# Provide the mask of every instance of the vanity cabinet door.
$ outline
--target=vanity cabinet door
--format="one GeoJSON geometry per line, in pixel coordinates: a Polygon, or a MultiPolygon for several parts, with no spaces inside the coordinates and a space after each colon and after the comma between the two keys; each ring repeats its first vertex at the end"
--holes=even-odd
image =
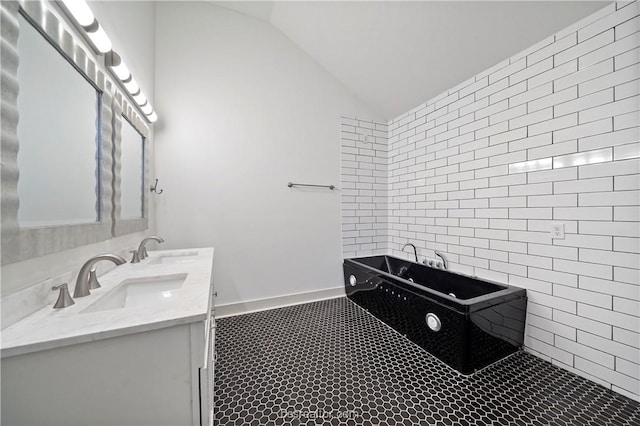
{"type": "Polygon", "coordinates": [[[191,366],[203,366],[204,322],[198,322],[99,340],[21,355],[2,358],[2,379],[0,383],[2,393],[0,423],[4,425],[45,426],[55,425],[76,426],[99,425],[121,426],[140,425],[168,426],[200,424],[199,406],[193,409],[194,402],[198,406],[198,371],[191,366]],[[192,354],[189,346],[191,337],[197,333],[200,341],[197,354],[192,354]]]}
{"type": "Polygon", "coordinates": [[[216,327],[214,319],[212,317],[212,323],[210,331],[210,347],[211,361],[209,365],[208,383],[209,389],[208,409],[209,411],[209,425],[213,426],[214,405],[215,387],[214,389],[215,381],[215,365],[217,358],[217,353],[215,349],[215,337],[216,327]]]}
{"type": "Polygon", "coordinates": [[[215,323],[212,318],[206,321],[206,344],[204,363],[202,368],[200,368],[200,424],[203,426],[213,426],[213,411],[214,383],[215,349],[215,323]]]}

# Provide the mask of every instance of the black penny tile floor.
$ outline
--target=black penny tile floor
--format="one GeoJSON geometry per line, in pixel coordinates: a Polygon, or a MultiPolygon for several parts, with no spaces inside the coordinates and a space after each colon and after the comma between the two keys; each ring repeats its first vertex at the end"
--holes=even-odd
{"type": "Polygon", "coordinates": [[[334,299],[221,319],[217,321],[215,397],[215,425],[332,425],[337,424],[368,425],[640,425],[640,404],[524,352],[519,352],[471,376],[460,375],[391,329],[345,298],[334,299]]]}

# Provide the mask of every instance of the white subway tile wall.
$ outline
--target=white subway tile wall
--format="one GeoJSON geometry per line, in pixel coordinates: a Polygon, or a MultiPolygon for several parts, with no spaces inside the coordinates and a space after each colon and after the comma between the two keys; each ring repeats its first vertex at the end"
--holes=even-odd
{"type": "Polygon", "coordinates": [[[343,248],[345,257],[385,253],[410,258],[400,250],[407,241],[416,244],[422,257],[434,258],[434,249],[446,254],[452,270],[527,288],[529,300],[525,347],[529,352],[640,401],[640,184],[640,9],[638,1],[613,4],[389,122],[387,135],[384,125],[353,119],[343,119],[343,248]],[[565,239],[551,238],[552,224],[564,224],[565,239]],[[369,144],[357,141],[359,132],[373,138],[369,144]]]}
{"type": "Polygon", "coordinates": [[[388,253],[389,248],[388,228],[388,142],[387,144],[388,128],[387,124],[353,118],[343,117],[341,125],[341,184],[342,244],[344,258],[388,253]]]}

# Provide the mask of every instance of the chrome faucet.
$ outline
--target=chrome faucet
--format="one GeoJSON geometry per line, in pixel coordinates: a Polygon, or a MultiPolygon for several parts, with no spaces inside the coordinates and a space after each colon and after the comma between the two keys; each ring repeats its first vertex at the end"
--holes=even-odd
{"type": "Polygon", "coordinates": [[[159,243],[163,243],[164,241],[161,237],[153,236],[152,236],[142,240],[139,246],[137,251],[139,260],[141,260],[145,259],[148,255],[146,248],[146,243],[151,240],[155,240],[159,243]]]}
{"type": "Polygon", "coordinates": [[[417,250],[414,244],[410,243],[408,243],[403,246],[402,251],[404,251],[404,250],[407,246],[411,246],[413,249],[416,263],[418,263],[418,257],[417,250]]]}
{"type": "Polygon", "coordinates": [[[441,258],[442,260],[443,269],[447,270],[448,268],[448,262],[444,255],[437,251],[435,251],[435,255],[441,258]]]}
{"type": "Polygon", "coordinates": [[[117,265],[121,265],[127,262],[125,259],[118,255],[112,254],[102,254],[93,257],[86,261],[81,268],[78,274],[74,291],[73,298],[88,296],[90,293],[91,286],[95,288],[99,287],[93,266],[98,262],[104,260],[108,260],[117,265]]]}

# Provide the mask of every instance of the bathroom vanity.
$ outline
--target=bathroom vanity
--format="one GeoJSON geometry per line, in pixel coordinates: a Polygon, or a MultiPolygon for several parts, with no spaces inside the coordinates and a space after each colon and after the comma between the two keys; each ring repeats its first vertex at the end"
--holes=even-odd
{"type": "Polygon", "coordinates": [[[90,296],[75,299],[75,305],[60,309],[46,306],[2,331],[2,425],[123,425],[142,424],[165,425],[211,425],[213,417],[213,387],[215,352],[214,288],[212,278],[213,248],[150,252],[148,258],[137,264],[125,264],[100,277],[101,288],[92,291],[90,296]]]}

